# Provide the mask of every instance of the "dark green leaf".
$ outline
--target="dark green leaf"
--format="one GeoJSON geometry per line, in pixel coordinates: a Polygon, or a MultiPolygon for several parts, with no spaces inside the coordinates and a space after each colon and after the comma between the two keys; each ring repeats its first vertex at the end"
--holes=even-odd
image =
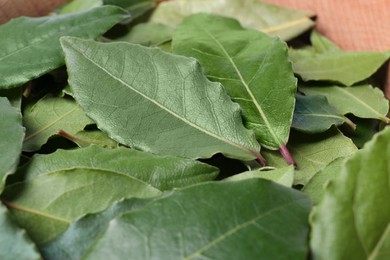
{"type": "Polygon", "coordinates": [[[243,29],[236,20],[223,17],[204,14],[197,14],[186,19],[175,32],[173,39],[173,52],[180,54],[194,57],[199,60],[204,67],[209,80],[221,82],[226,88],[232,99],[240,104],[243,109],[243,114],[247,127],[254,130],[257,138],[262,145],[271,149],[277,149],[287,143],[294,109],[296,86],[296,80],[292,71],[291,64],[287,58],[287,45],[278,38],[272,38],[265,34],[251,30],[243,29]]]}
{"type": "Polygon", "coordinates": [[[327,185],[323,199],[313,212],[311,220],[312,226],[312,236],[311,245],[315,259],[388,259],[390,252],[390,188],[389,184],[390,172],[390,128],[388,127],[376,136],[351,158],[345,163],[339,175],[327,185]]]}
{"type": "Polygon", "coordinates": [[[102,34],[128,15],[121,8],[110,6],[105,6],[92,9],[81,13],[61,15],[38,18],[31,18],[23,17],[14,19],[0,27],[0,46],[2,46],[0,52],[0,89],[5,89],[18,86],[42,75],[64,64],[64,58],[61,49],[59,38],[66,35],[87,38],[94,38],[102,34]]]}
{"type": "Polygon", "coordinates": [[[304,259],[307,254],[307,219],[310,208],[310,202],[302,193],[262,179],[252,179],[243,181],[211,183],[194,186],[175,192],[149,203],[142,209],[125,214],[112,220],[103,234],[94,243],[85,256],[85,259],[196,259],[204,258],[211,259],[304,259]]]}
{"type": "Polygon", "coordinates": [[[0,161],[0,194],[3,189],[5,183],[6,177],[14,172],[17,166],[21,152],[22,148],[22,143],[25,133],[24,129],[22,126],[22,118],[19,109],[14,108],[10,103],[7,98],[0,97],[0,161]]]}
{"type": "Polygon", "coordinates": [[[174,26],[180,24],[185,17],[198,13],[208,13],[236,18],[245,27],[262,31],[271,35],[276,35],[280,37],[284,40],[289,40],[299,35],[314,25],[314,23],[310,18],[310,14],[299,11],[265,3],[257,0],[221,0],[217,1],[213,0],[176,0],[160,3],[151,17],[151,21],[158,22],[174,26]]]}
{"type": "Polygon", "coordinates": [[[325,97],[321,95],[305,96],[297,95],[292,127],[300,131],[310,133],[319,133],[323,132],[327,130],[333,125],[340,125],[345,122],[346,118],[339,113],[335,108],[330,105],[325,97]]]}
{"type": "Polygon", "coordinates": [[[239,106],[231,101],[220,84],[211,82],[205,77],[199,64],[195,59],[172,55],[155,48],[148,48],[127,43],[100,43],[68,37],[61,40],[66,56],[66,60],[70,77],[69,82],[76,99],[90,117],[95,120],[99,128],[108,133],[110,137],[119,142],[141,150],[166,155],[173,155],[192,158],[209,157],[216,153],[221,152],[227,156],[245,160],[250,160],[258,157],[260,148],[254,137],[253,133],[244,128],[241,120],[239,106]]]}
{"type": "Polygon", "coordinates": [[[35,246],[32,242],[27,236],[25,231],[21,229],[13,222],[9,213],[5,207],[0,203],[0,259],[5,260],[13,260],[17,259],[30,260],[35,259],[37,260],[41,258],[35,246]]]}
{"type": "Polygon", "coordinates": [[[40,147],[47,142],[48,138],[56,134],[60,129],[71,134],[74,134],[84,129],[86,125],[93,123],[85,114],[84,112],[73,100],[61,98],[46,97],[42,99],[35,104],[29,106],[24,110],[23,124],[26,128],[26,135],[23,144],[23,151],[34,151],[39,150],[40,147]]]}

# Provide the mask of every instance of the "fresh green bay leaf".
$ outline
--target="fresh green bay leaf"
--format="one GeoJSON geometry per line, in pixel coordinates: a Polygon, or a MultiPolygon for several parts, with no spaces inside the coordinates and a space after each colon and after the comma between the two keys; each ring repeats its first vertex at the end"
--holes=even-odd
{"type": "Polygon", "coordinates": [[[323,132],[327,130],[333,125],[340,125],[344,123],[348,119],[339,113],[335,108],[330,105],[325,97],[321,95],[306,96],[300,95],[296,95],[296,102],[293,120],[292,127],[300,131],[308,133],[319,133],[323,132]]]}
{"type": "Polygon", "coordinates": [[[220,83],[215,83],[208,81],[196,59],[174,55],[164,52],[157,48],[149,48],[138,45],[120,42],[114,43],[101,43],[68,37],[61,39],[66,58],[69,75],[69,82],[77,102],[84,108],[86,112],[97,124],[100,129],[108,133],[110,137],[121,143],[137,149],[164,155],[173,155],[191,158],[207,158],[216,153],[220,152],[229,157],[245,160],[260,158],[260,147],[255,139],[254,134],[243,126],[238,105],[232,102],[220,83]],[[96,75],[91,79],[90,74],[96,75]]]}
{"type": "Polygon", "coordinates": [[[96,7],[103,5],[102,0],[72,0],[71,2],[63,6],[60,11],[61,14],[72,13],[86,10],[96,7]]]}
{"type": "Polygon", "coordinates": [[[56,134],[61,130],[68,132],[66,133],[74,134],[84,129],[86,125],[93,123],[85,114],[81,107],[76,104],[74,100],[62,98],[50,97],[45,97],[35,104],[27,106],[24,112],[23,124],[26,128],[26,135],[23,144],[23,151],[34,151],[39,150],[40,147],[47,142],[48,138],[56,134]]]}
{"type": "Polygon", "coordinates": [[[132,19],[138,18],[144,14],[148,11],[154,8],[156,4],[156,0],[103,0],[103,4],[108,5],[115,5],[123,8],[127,10],[130,14],[132,19]]]}
{"type": "Polygon", "coordinates": [[[317,87],[313,86],[307,87],[299,87],[299,90],[307,95],[321,95],[325,96],[330,104],[337,109],[340,113],[345,114],[351,113],[358,117],[365,118],[372,118],[381,120],[387,123],[390,123],[390,119],[386,116],[389,110],[389,102],[385,97],[383,93],[379,88],[375,88],[370,85],[359,85],[350,87],[330,86],[325,86],[317,87]]]}
{"type": "Polygon", "coordinates": [[[27,236],[25,231],[20,228],[13,222],[12,217],[5,207],[0,203],[0,259],[5,260],[13,260],[17,259],[30,260],[37,260],[42,259],[32,241],[27,236]]]}
{"type": "MultiPolygon", "coordinates": [[[[292,132],[288,147],[297,164],[297,168],[295,171],[294,180],[294,184],[298,185],[306,185],[315,174],[326,167],[331,162],[340,157],[344,157],[349,156],[356,152],[357,148],[350,139],[346,137],[338,130],[334,128],[332,128],[326,132],[319,134],[307,134],[296,132],[292,132]]],[[[276,152],[263,150],[263,153],[265,158],[270,166],[278,167],[279,168],[287,166],[287,165],[283,158],[276,152]]]]}
{"type": "Polygon", "coordinates": [[[159,156],[152,154],[121,147],[114,149],[104,148],[96,145],[92,145],[85,148],[70,150],[58,150],[52,154],[41,156],[42,155],[35,156],[31,162],[18,170],[17,175],[23,176],[24,180],[28,180],[38,176],[61,171],[70,171],[73,169],[86,169],[107,172],[111,172],[120,175],[130,176],[149,184],[160,190],[168,190],[178,187],[182,187],[201,182],[213,180],[218,175],[218,169],[203,163],[197,161],[181,158],[169,156],[159,156]]]}
{"type": "Polygon", "coordinates": [[[175,32],[173,39],[173,53],[194,57],[199,60],[205,69],[205,72],[210,80],[221,82],[226,88],[232,99],[240,104],[243,110],[243,114],[247,128],[254,130],[257,138],[262,145],[270,149],[277,149],[287,144],[294,109],[296,86],[296,79],[293,74],[291,64],[288,60],[286,44],[277,38],[272,38],[263,33],[244,29],[236,20],[219,16],[203,14],[198,14],[187,18],[175,32]]]}
{"type": "Polygon", "coordinates": [[[0,194],[4,187],[5,181],[8,175],[14,173],[19,161],[19,157],[22,151],[22,144],[25,133],[25,130],[22,126],[22,117],[19,109],[12,106],[8,99],[4,97],[0,97],[0,164],[0,194]]]}
{"type": "Polygon", "coordinates": [[[248,179],[253,178],[260,178],[267,179],[288,187],[292,187],[294,179],[294,167],[291,165],[286,167],[272,170],[264,170],[262,169],[249,171],[234,175],[230,177],[225,179],[227,181],[236,181],[248,179]]]}
{"type": "Polygon", "coordinates": [[[130,211],[140,209],[150,201],[147,199],[125,199],[115,203],[108,208],[101,212],[93,214],[89,214],[73,222],[66,231],[53,240],[40,246],[40,250],[45,259],[71,259],[73,260],[82,259],[83,256],[92,245],[93,243],[106,228],[108,224],[113,218],[130,211]]]}
{"type": "Polygon", "coordinates": [[[315,30],[313,30],[313,31],[311,34],[310,39],[314,52],[320,54],[320,53],[324,53],[333,51],[337,52],[342,50],[335,44],[315,30]]]}
{"type": "Polygon", "coordinates": [[[216,182],[193,186],[169,194],[151,202],[141,209],[127,213],[112,220],[104,232],[91,246],[83,259],[151,259],[155,258],[166,259],[196,259],[200,258],[217,259],[303,259],[307,257],[308,250],[307,243],[307,218],[311,207],[309,199],[299,192],[264,179],[251,179],[242,181],[216,182]]]}
{"type": "Polygon", "coordinates": [[[14,19],[0,27],[0,46],[2,46],[0,53],[0,89],[6,89],[19,86],[28,81],[38,77],[64,64],[64,59],[59,40],[60,36],[75,36],[85,38],[95,38],[105,32],[128,15],[124,10],[118,7],[110,6],[103,6],[79,13],[35,18],[22,17],[14,19]]]}
{"type": "Polygon", "coordinates": [[[174,26],[178,25],[188,16],[198,13],[206,13],[225,16],[237,19],[244,27],[259,30],[274,36],[279,36],[284,40],[288,40],[296,37],[314,25],[314,23],[310,18],[310,14],[299,11],[281,7],[256,0],[247,0],[243,1],[239,0],[174,0],[161,3],[157,6],[155,11],[152,15],[150,21],[162,23],[174,26]]]}
{"type": "Polygon", "coordinates": [[[13,88],[11,89],[0,89],[0,97],[5,97],[8,99],[12,106],[20,110],[22,105],[22,88],[13,88]]]}
{"type": "MultiPolygon", "coordinates": [[[[32,239],[38,244],[40,244],[52,239],[65,230],[69,224],[77,218],[88,213],[101,211],[114,202],[124,198],[131,198],[133,197],[144,198],[152,197],[160,194],[160,191],[149,184],[119,170],[89,167],[80,167],[76,164],[72,167],[71,165],[72,161],[66,161],[62,164],[68,164],[68,168],[61,168],[60,165],[52,165],[49,161],[45,168],[42,168],[43,172],[39,172],[39,163],[36,167],[33,158],[31,162],[25,169],[28,174],[37,176],[27,176],[24,181],[14,183],[6,187],[1,197],[2,202],[9,208],[20,227],[25,228],[32,239]]],[[[40,158],[53,159],[54,163],[63,160],[67,160],[67,157],[63,158],[64,152],[61,151],[50,155],[34,158],[41,162],[40,158]],[[55,158],[58,154],[59,158],[55,158]]],[[[90,154],[87,159],[92,160],[90,154]]]]}
{"type": "Polygon", "coordinates": [[[312,233],[311,246],[314,259],[387,259],[390,251],[390,188],[389,184],[390,174],[390,148],[390,128],[388,127],[378,134],[350,159],[346,161],[339,175],[327,185],[323,199],[314,210],[311,217],[312,233]]]}

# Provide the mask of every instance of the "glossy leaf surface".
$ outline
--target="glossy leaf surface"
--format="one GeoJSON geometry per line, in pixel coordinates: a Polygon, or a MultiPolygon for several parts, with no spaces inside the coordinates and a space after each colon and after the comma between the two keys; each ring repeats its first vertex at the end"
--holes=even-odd
{"type": "Polygon", "coordinates": [[[199,64],[195,59],[168,54],[156,48],[149,48],[121,42],[107,44],[73,38],[63,38],[62,43],[70,76],[69,82],[77,101],[85,110],[88,116],[95,120],[99,128],[108,133],[110,137],[119,142],[141,150],[165,155],[174,155],[191,158],[210,157],[214,154],[220,152],[230,157],[246,160],[255,159],[260,149],[259,145],[255,139],[253,133],[243,127],[238,105],[232,102],[220,84],[211,82],[205,77],[199,64]],[[91,73],[96,77],[90,78],[91,73]]]}
{"type": "Polygon", "coordinates": [[[247,127],[254,130],[257,138],[261,144],[270,149],[276,149],[287,143],[294,108],[296,87],[296,80],[292,71],[291,64],[287,58],[287,49],[286,44],[276,38],[272,38],[263,33],[244,29],[236,20],[219,16],[203,14],[197,14],[186,19],[175,32],[173,40],[173,53],[194,57],[199,60],[205,69],[205,72],[210,80],[220,82],[225,86],[232,99],[240,104],[243,109],[243,115],[247,127]]]}
{"type": "Polygon", "coordinates": [[[296,102],[293,120],[292,127],[300,131],[310,133],[319,133],[323,132],[327,130],[333,125],[340,125],[344,123],[345,117],[340,114],[335,108],[330,105],[325,97],[321,95],[306,96],[300,95],[296,95],[296,102]]]}
{"type": "Polygon", "coordinates": [[[66,131],[71,134],[74,134],[84,129],[86,125],[93,123],[85,114],[81,107],[74,102],[73,100],[61,98],[48,97],[40,100],[37,103],[27,107],[24,112],[23,124],[26,128],[26,135],[23,144],[23,151],[37,151],[42,145],[46,143],[49,138],[54,135],[60,130],[66,131]]]}
{"type": "Polygon", "coordinates": [[[337,109],[340,113],[345,114],[351,113],[358,117],[365,118],[374,118],[379,119],[390,124],[390,119],[386,117],[389,110],[389,101],[385,98],[383,93],[379,88],[375,88],[370,85],[357,85],[359,86],[345,87],[334,86],[316,87],[300,87],[300,91],[308,95],[321,95],[325,96],[330,104],[337,109]]]}
{"type": "Polygon", "coordinates": [[[85,38],[95,38],[105,32],[128,15],[125,11],[117,7],[109,6],[99,7],[84,12],[73,14],[68,14],[38,18],[32,18],[22,17],[14,19],[4,25],[0,26],[0,46],[2,46],[0,53],[0,89],[5,89],[18,86],[30,80],[38,77],[64,64],[64,59],[59,40],[60,36],[75,36],[85,38]]]}
{"type": "Polygon", "coordinates": [[[151,259],[155,258],[168,259],[195,259],[205,257],[211,259],[257,259],[261,258],[274,259],[294,258],[299,259],[305,258],[307,253],[306,241],[307,237],[307,216],[310,209],[310,201],[301,193],[266,180],[258,179],[251,179],[242,181],[232,182],[209,183],[190,187],[170,194],[160,199],[152,201],[142,209],[125,214],[112,220],[105,231],[88,251],[84,259],[124,259],[151,259]],[[208,200],[199,200],[200,196],[208,200]],[[226,197],[235,198],[230,200],[226,197]]]}
{"type": "Polygon", "coordinates": [[[390,252],[390,201],[390,189],[388,180],[390,179],[390,163],[388,159],[390,155],[390,127],[377,135],[350,159],[344,165],[340,174],[327,185],[324,198],[314,211],[311,219],[312,227],[312,238],[311,243],[314,259],[387,259],[390,252]]]}
{"type": "Polygon", "coordinates": [[[198,13],[207,13],[225,16],[234,18],[240,21],[243,26],[249,28],[259,30],[274,36],[276,35],[280,37],[284,40],[292,39],[305,31],[315,24],[310,18],[310,14],[269,4],[255,0],[247,0],[243,1],[239,0],[174,0],[159,4],[152,16],[150,21],[158,22],[174,26],[180,24],[185,17],[198,13]]]}
{"type": "Polygon", "coordinates": [[[12,106],[8,100],[8,99],[4,97],[0,97],[0,163],[0,194],[3,189],[5,183],[6,177],[14,172],[17,166],[22,149],[22,142],[25,134],[25,130],[22,126],[22,119],[20,111],[12,106]]]}

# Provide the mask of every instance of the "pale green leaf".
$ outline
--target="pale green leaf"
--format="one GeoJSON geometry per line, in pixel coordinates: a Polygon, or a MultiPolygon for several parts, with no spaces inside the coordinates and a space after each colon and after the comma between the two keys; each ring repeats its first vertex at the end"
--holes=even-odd
{"type": "Polygon", "coordinates": [[[231,17],[237,19],[245,27],[262,31],[271,35],[276,35],[280,37],[284,40],[289,40],[299,35],[314,25],[314,23],[310,18],[310,14],[269,4],[256,0],[175,0],[162,3],[158,5],[150,20],[154,22],[158,22],[174,26],[180,24],[185,17],[198,13],[207,13],[231,17]]]}
{"type": "Polygon", "coordinates": [[[168,190],[177,187],[182,187],[201,182],[213,180],[218,175],[218,169],[203,163],[196,161],[177,157],[165,156],[159,156],[152,154],[121,147],[114,149],[104,148],[96,145],[92,145],[85,148],[72,150],[58,150],[53,154],[36,156],[31,162],[18,170],[17,174],[24,177],[24,181],[35,177],[52,172],[63,171],[69,171],[73,169],[87,169],[108,172],[112,172],[117,174],[131,176],[151,185],[160,190],[168,190]]]}
{"type": "Polygon", "coordinates": [[[141,208],[150,200],[144,199],[126,199],[115,203],[103,211],[95,214],[89,214],[81,218],[69,225],[69,228],[55,239],[45,244],[40,246],[40,251],[45,259],[59,259],[76,260],[81,259],[86,252],[92,245],[95,240],[106,228],[109,222],[114,218],[124,213],[141,208]]]}
{"type": "Polygon", "coordinates": [[[115,141],[109,138],[106,133],[103,132],[98,130],[91,130],[87,131],[83,130],[78,132],[73,136],[75,138],[70,138],[68,139],[74,142],[80,147],[86,147],[90,145],[95,144],[104,147],[115,148],[119,146],[119,144],[115,141]]]}
{"type": "Polygon", "coordinates": [[[23,151],[32,151],[39,150],[40,147],[47,142],[48,138],[56,134],[60,129],[71,134],[74,134],[84,129],[86,125],[93,123],[85,114],[83,110],[72,100],[63,98],[46,97],[34,104],[26,107],[25,112],[24,110],[23,124],[26,128],[26,135],[23,144],[23,151]]]}
{"type": "Polygon", "coordinates": [[[325,192],[325,187],[329,182],[331,180],[340,174],[342,165],[347,158],[340,157],[335,160],[327,165],[326,167],[315,174],[310,180],[303,188],[302,191],[310,197],[314,205],[317,205],[321,200],[325,192]]]}
{"type": "Polygon", "coordinates": [[[319,33],[315,30],[313,30],[312,34],[311,32],[310,40],[313,47],[314,52],[317,53],[324,53],[334,51],[340,51],[341,49],[336,45],[328,39],[319,33]]]}
{"type": "Polygon", "coordinates": [[[19,110],[21,109],[22,101],[22,88],[20,87],[21,88],[4,89],[0,89],[0,96],[2,97],[6,97],[9,101],[13,107],[17,108],[19,110]]]}
{"type": "Polygon", "coordinates": [[[347,119],[342,115],[333,107],[327,101],[326,97],[319,95],[308,96],[296,95],[296,102],[293,120],[292,127],[300,131],[310,133],[319,133],[323,132],[327,130],[333,125],[340,125],[344,123],[347,119]]]}
{"type": "Polygon", "coordinates": [[[95,38],[105,32],[128,15],[126,12],[118,7],[110,6],[98,7],[81,13],[52,16],[37,18],[32,18],[22,17],[14,19],[0,27],[0,69],[0,89],[5,89],[18,86],[30,80],[38,77],[64,64],[64,59],[59,40],[60,36],[75,36],[85,38],[95,38]]]}
{"type": "Polygon", "coordinates": [[[0,97],[0,164],[0,194],[3,189],[6,179],[8,175],[14,172],[17,166],[22,149],[22,144],[25,133],[24,127],[23,129],[22,124],[22,117],[19,109],[13,107],[10,103],[6,97],[0,97]]]}
{"type": "Polygon", "coordinates": [[[389,183],[390,173],[390,129],[389,126],[376,136],[351,158],[345,163],[339,175],[328,184],[323,198],[319,205],[315,208],[311,218],[312,230],[312,236],[311,243],[314,259],[368,259],[372,260],[381,259],[389,259],[390,253],[390,188],[389,183]]]}
{"type": "Polygon", "coordinates": [[[351,113],[358,117],[379,119],[387,123],[390,123],[390,119],[386,117],[389,110],[389,101],[385,98],[383,93],[379,88],[375,88],[370,85],[359,85],[357,86],[348,87],[332,86],[310,87],[300,87],[299,90],[307,95],[321,95],[325,96],[330,104],[337,109],[340,113],[345,114],[351,113]]]}
{"type": "Polygon", "coordinates": [[[97,7],[102,5],[102,0],[74,0],[72,1],[61,8],[60,12],[61,14],[72,13],[82,11],[93,8],[93,7],[97,7]]]}
{"type": "Polygon", "coordinates": [[[173,155],[190,158],[209,157],[216,153],[220,152],[229,157],[246,160],[250,160],[259,156],[260,147],[254,137],[253,133],[244,128],[241,120],[239,106],[233,103],[220,84],[211,82],[205,77],[199,64],[195,59],[168,54],[157,48],[149,48],[122,42],[114,43],[100,43],[68,37],[62,39],[69,75],[69,82],[77,102],[84,108],[88,116],[95,120],[99,128],[108,133],[110,137],[119,142],[138,149],[164,155],[173,155]]]}
{"type": "MultiPolygon", "coordinates": [[[[295,158],[297,165],[297,169],[294,175],[294,184],[306,185],[313,176],[319,171],[325,168],[331,162],[340,157],[344,157],[349,156],[358,150],[350,139],[346,137],[335,128],[331,128],[329,131],[319,134],[306,134],[295,132],[293,132],[288,145],[287,146],[291,152],[292,156],[295,158]]],[[[285,160],[276,152],[266,151],[264,150],[263,154],[269,165],[272,166],[281,168],[287,166],[285,160]]]]}
{"type": "Polygon", "coordinates": [[[243,29],[236,20],[229,18],[204,14],[197,14],[186,19],[175,32],[173,39],[173,52],[183,55],[194,57],[199,60],[205,69],[205,72],[210,80],[221,82],[226,88],[232,99],[240,104],[243,110],[243,114],[247,128],[254,130],[257,138],[262,145],[270,149],[277,149],[287,143],[294,109],[296,86],[296,79],[293,74],[291,64],[287,58],[287,45],[278,38],[272,38],[265,34],[251,30],[243,29]]]}
{"type": "Polygon", "coordinates": [[[104,5],[115,5],[126,9],[131,15],[132,20],[141,16],[148,11],[155,7],[157,1],[153,0],[103,0],[104,5]]]}
{"type": "Polygon", "coordinates": [[[310,208],[310,201],[302,193],[266,180],[258,179],[250,179],[241,181],[209,183],[190,187],[173,193],[151,202],[141,209],[124,214],[111,221],[102,235],[97,239],[84,257],[88,259],[193,259],[207,258],[212,259],[305,259],[307,255],[307,219],[310,208]]]}
{"type": "Polygon", "coordinates": [[[20,228],[13,222],[12,217],[5,207],[0,203],[0,259],[5,260],[13,260],[17,259],[30,260],[37,260],[41,258],[35,246],[26,234],[26,232],[20,228]]]}
{"type": "Polygon", "coordinates": [[[230,181],[236,181],[248,179],[253,178],[260,178],[267,179],[288,187],[292,187],[294,179],[294,167],[291,165],[286,167],[272,170],[264,170],[262,169],[249,171],[234,175],[230,177],[225,179],[225,180],[230,181]]]}
{"type": "MultiPolygon", "coordinates": [[[[90,153],[94,149],[98,151],[105,148],[91,147],[84,150],[90,152],[84,153],[72,151],[58,151],[50,155],[34,157],[18,174],[23,174],[27,175],[25,179],[10,185],[6,187],[1,198],[4,204],[8,206],[19,225],[24,228],[35,242],[39,244],[52,239],[66,229],[69,224],[77,218],[87,213],[101,211],[114,202],[123,198],[139,197],[144,198],[159,195],[160,191],[149,184],[136,178],[129,173],[129,164],[123,161],[123,157],[118,159],[109,152],[101,151],[101,154],[96,154],[96,158],[108,159],[112,165],[100,168],[98,162],[92,161],[95,157],[90,153]],[[73,155],[79,155],[75,160],[73,155]]],[[[116,150],[112,153],[120,153],[116,150]]],[[[141,169],[138,174],[141,175],[141,169]]]]}

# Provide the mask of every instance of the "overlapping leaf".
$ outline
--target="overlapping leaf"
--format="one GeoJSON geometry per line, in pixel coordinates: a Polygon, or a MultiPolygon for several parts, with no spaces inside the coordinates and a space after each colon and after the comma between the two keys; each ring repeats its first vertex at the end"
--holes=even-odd
{"type": "Polygon", "coordinates": [[[321,95],[325,96],[330,104],[337,109],[340,113],[345,114],[351,113],[358,117],[365,118],[376,118],[390,124],[390,119],[386,116],[389,110],[389,101],[385,98],[383,93],[380,89],[372,87],[371,85],[359,85],[357,86],[347,87],[331,86],[313,87],[315,86],[307,87],[300,87],[300,91],[308,95],[321,95]]]}
{"type": "Polygon", "coordinates": [[[17,166],[21,152],[22,148],[22,142],[25,134],[25,130],[22,126],[22,117],[19,110],[13,107],[10,103],[6,97],[0,97],[0,163],[0,194],[3,189],[6,177],[14,172],[17,166]]]}
{"type": "Polygon", "coordinates": [[[60,36],[75,36],[85,38],[95,38],[105,32],[128,15],[126,12],[118,7],[109,6],[95,8],[88,11],[75,14],[68,14],[38,18],[31,18],[23,17],[14,19],[4,25],[0,26],[0,46],[2,46],[0,53],[0,89],[4,89],[15,87],[40,76],[64,64],[64,59],[59,40],[60,36]]]}
{"type": "Polygon", "coordinates": [[[85,126],[93,122],[86,116],[84,112],[73,100],[62,98],[56,98],[48,97],[42,99],[35,104],[27,107],[24,112],[23,124],[26,128],[26,135],[23,144],[23,151],[34,151],[39,150],[40,147],[47,142],[48,138],[56,134],[60,129],[71,134],[74,134],[84,129],[85,126]]]}
{"type": "Polygon", "coordinates": [[[388,159],[390,155],[390,127],[379,134],[362,149],[346,162],[340,174],[327,185],[324,198],[314,211],[311,219],[312,227],[312,238],[311,243],[314,259],[387,259],[390,252],[390,189],[389,185],[390,173],[390,163],[388,159]]]}
{"type": "Polygon", "coordinates": [[[154,0],[102,0],[104,5],[114,5],[119,6],[126,9],[131,14],[131,18],[134,19],[139,17],[156,6],[156,1],[154,0]]]}
{"type": "Polygon", "coordinates": [[[71,2],[66,5],[62,8],[61,7],[60,13],[63,14],[77,12],[89,9],[95,7],[101,6],[102,4],[102,0],[72,0],[71,2]]]}
{"type": "Polygon", "coordinates": [[[323,132],[327,130],[333,125],[340,125],[344,123],[348,119],[341,115],[335,108],[330,105],[325,97],[321,95],[306,96],[298,95],[296,97],[296,103],[292,125],[292,127],[303,132],[312,133],[319,133],[323,132]]]}
{"type": "Polygon", "coordinates": [[[37,260],[41,258],[35,246],[32,242],[27,236],[25,231],[21,229],[12,221],[12,217],[4,206],[0,204],[0,259],[5,260],[13,260],[17,259],[32,260],[37,260]]]}
{"type": "Polygon", "coordinates": [[[310,207],[310,201],[301,193],[266,180],[258,179],[252,179],[234,182],[209,183],[190,187],[173,193],[151,202],[141,209],[124,214],[111,221],[102,235],[97,238],[84,256],[85,259],[150,259],[154,258],[169,259],[194,259],[202,257],[213,259],[257,259],[262,258],[273,259],[290,258],[302,259],[306,257],[307,251],[306,242],[308,230],[306,220],[310,207]],[[208,200],[199,200],[200,196],[208,200]]]}
{"type": "Polygon", "coordinates": [[[189,158],[210,157],[215,153],[222,152],[225,156],[246,160],[250,160],[259,157],[260,146],[255,139],[253,133],[243,127],[238,105],[232,102],[220,84],[211,82],[205,77],[199,64],[195,59],[172,55],[155,48],[149,48],[121,42],[107,44],[73,38],[63,38],[62,43],[70,76],[69,82],[77,101],[91,118],[95,120],[99,128],[108,133],[110,137],[121,143],[143,150],[161,154],[175,155],[189,158]],[[95,75],[92,79],[91,74],[95,75]]]}
{"type": "Polygon", "coordinates": [[[227,89],[232,99],[240,104],[243,109],[243,114],[247,127],[254,130],[257,138],[261,144],[270,149],[277,149],[287,143],[294,108],[296,87],[296,80],[292,71],[291,64],[287,58],[287,49],[286,44],[276,38],[271,38],[264,33],[243,29],[237,21],[233,19],[204,14],[197,14],[186,19],[175,32],[173,40],[173,51],[176,53],[197,58],[204,67],[209,80],[221,82],[227,89]]]}
{"type": "Polygon", "coordinates": [[[260,30],[271,35],[276,35],[280,37],[284,40],[292,39],[305,31],[315,24],[310,18],[310,14],[269,4],[256,0],[247,0],[243,1],[239,0],[174,0],[159,4],[152,16],[150,21],[168,24],[174,26],[180,24],[185,17],[198,13],[208,13],[236,18],[245,27],[260,30]]]}
{"type": "Polygon", "coordinates": [[[109,138],[106,133],[103,132],[98,130],[93,130],[87,131],[83,130],[78,132],[73,136],[69,135],[68,133],[62,132],[62,136],[74,142],[80,147],[85,147],[93,144],[98,145],[104,147],[116,148],[120,145],[117,142],[109,138]]]}

